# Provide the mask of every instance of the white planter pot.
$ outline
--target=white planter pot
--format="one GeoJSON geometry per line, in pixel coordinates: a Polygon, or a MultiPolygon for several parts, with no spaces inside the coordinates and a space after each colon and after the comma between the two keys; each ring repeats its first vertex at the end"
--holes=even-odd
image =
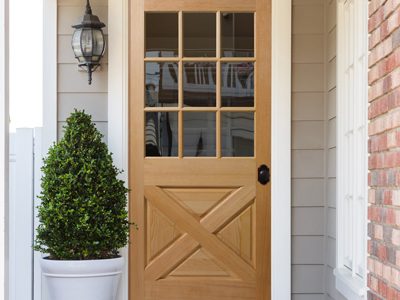
{"type": "Polygon", "coordinates": [[[48,300],[114,300],[116,296],[118,285],[124,266],[124,260],[122,257],[113,259],[80,261],[60,261],[44,259],[41,260],[41,265],[47,288],[48,296],[48,300]]]}

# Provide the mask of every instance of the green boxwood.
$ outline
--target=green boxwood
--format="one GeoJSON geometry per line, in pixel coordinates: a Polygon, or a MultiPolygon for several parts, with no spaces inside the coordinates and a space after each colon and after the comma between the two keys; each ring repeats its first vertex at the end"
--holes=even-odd
{"type": "Polygon", "coordinates": [[[102,139],[102,135],[96,128],[92,122],[91,117],[84,112],[75,110],[67,120],[64,137],[50,148],[42,169],[43,175],[41,184],[42,190],[40,197],[41,203],[38,208],[40,221],[34,246],[35,250],[49,254],[49,259],[64,260],[81,260],[114,258],[118,256],[118,250],[128,244],[129,225],[127,209],[127,197],[128,189],[124,186],[124,182],[116,177],[121,173],[113,164],[112,156],[102,139]]]}

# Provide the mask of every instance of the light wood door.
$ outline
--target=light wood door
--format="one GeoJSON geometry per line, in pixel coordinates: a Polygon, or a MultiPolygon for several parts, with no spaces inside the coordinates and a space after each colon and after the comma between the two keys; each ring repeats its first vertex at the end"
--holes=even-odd
{"type": "Polygon", "coordinates": [[[271,299],[271,277],[270,250],[271,233],[270,202],[270,184],[259,183],[259,166],[270,165],[270,107],[271,89],[270,0],[132,0],[130,10],[130,80],[129,126],[130,148],[129,156],[130,198],[130,217],[140,228],[131,232],[129,268],[130,300],[218,300],[271,299]]]}

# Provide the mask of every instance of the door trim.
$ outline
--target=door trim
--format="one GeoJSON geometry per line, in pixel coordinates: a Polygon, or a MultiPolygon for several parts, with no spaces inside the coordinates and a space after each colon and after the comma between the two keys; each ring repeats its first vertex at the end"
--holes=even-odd
{"type": "MultiPolygon", "coordinates": [[[[271,236],[272,250],[271,264],[272,288],[272,299],[290,300],[291,290],[291,200],[291,156],[290,152],[291,138],[291,6],[291,0],[272,0],[272,117],[272,182],[272,219],[272,232],[271,236]]],[[[116,166],[124,170],[121,178],[128,183],[128,77],[129,71],[128,56],[129,0],[109,0],[109,21],[108,25],[109,35],[108,98],[108,142],[116,166]]],[[[128,300],[128,263],[126,266],[119,292],[118,300],[128,300]]],[[[128,261],[128,253],[125,248],[121,253],[128,261]]]]}

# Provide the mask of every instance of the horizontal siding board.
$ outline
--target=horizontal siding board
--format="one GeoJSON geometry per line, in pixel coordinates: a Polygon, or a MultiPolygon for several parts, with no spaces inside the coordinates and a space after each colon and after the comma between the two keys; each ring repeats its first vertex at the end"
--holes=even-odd
{"type": "Polygon", "coordinates": [[[336,148],[334,148],[328,150],[328,177],[331,178],[335,178],[336,176],[336,148]]]}
{"type": "Polygon", "coordinates": [[[323,278],[324,278],[323,274],[324,270],[323,271],[324,266],[304,265],[296,265],[292,267],[292,293],[323,293],[323,278]]]}
{"type": "Polygon", "coordinates": [[[324,242],[324,238],[320,237],[312,236],[313,237],[305,236],[293,236],[292,239],[292,264],[324,264],[323,248],[324,242]]]}
{"type": "Polygon", "coordinates": [[[328,207],[336,208],[336,178],[328,178],[327,183],[327,203],[328,207]]]}
{"type": "Polygon", "coordinates": [[[326,223],[327,221],[327,236],[334,238],[336,238],[336,209],[334,208],[328,208],[327,218],[326,223]]]}
{"type": "Polygon", "coordinates": [[[327,8],[327,31],[329,32],[333,30],[336,26],[336,1],[330,1],[330,2],[327,8]]]}
{"type": "Polygon", "coordinates": [[[324,175],[324,150],[292,150],[292,174],[293,178],[322,178],[324,175]]]}
{"type": "MultiPolygon", "coordinates": [[[[58,35],[72,35],[74,30],[71,25],[73,25],[81,23],[85,10],[85,6],[75,6],[65,6],[59,7],[58,14],[58,35]]],[[[97,15],[103,23],[108,24],[108,6],[98,6],[92,5],[93,14],[97,15]]],[[[108,32],[107,25],[103,30],[106,35],[108,32]]]]}
{"type": "Polygon", "coordinates": [[[324,56],[323,45],[324,41],[324,37],[321,33],[321,35],[297,35],[293,36],[293,56],[292,61],[295,63],[323,63],[324,56]]]}
{"type": "Polygon", "coordinates": [[[328,68],[327,73],[328,79],[327,77],[328,83],[327,81],[328,89],[329,91],[336,87],[336,58],[333,59],[333,60],[328,63],[328,68]]]}
{"type": "Polygon", "coordinates": [[[324,94],[318,92],[312,93],[302,92],[292,93],[292,121],[323,121],[324,101],[324,94]]]}
{"type": "Polygon", "coordinates": [[[321,3],[321,5],[303,6],[299,5],[293,7],[293,29],[292,34],[324,34],[324,13],[323,11],[324,7],[321,3]]]}
{"type": "Polygon", "coordinates": [[[336,118],[334,118],[328,121],[328,148],[332,148],[336,147],[336,118]]]}
{"type": "Polygon", "coordinates": [[[297,235],[303,235],[320,236],[324,235],[324,209],[317,207],[296,207],[292,209],[292,235],[296,236],[297,235]]]}
{"type": "Polygon", "coordinates": [[[323,64],[293,64],[293,81],[292,92],[323,92],[324,88],[324,69],[323,64]]]}
{"type": "Polygon", "coordinates": [[[325,300],[323,294],[292,294],[291,300],[325,300]]]}
{"type": "Polygon", "coordinates": [[[328,119],[331,119],[335,117],[336,115],[336,87],[328,92],[328,119]]]}
{"type": "Polygon", "coordinates": [[[326,262],[331,268],[335,268],[336,264],[336,239],[335,239],[331,237],[326,237],[326,262]]]}
{"type": "Polygon", "coordinates": [[[328,34],[327,49],[327,57],[328,61],[330,61],[336,57],[336,29],[334,29],[328,34]]]}
{"type": "MultiPolygon", "coordinates": [[[[79,6],[84,7],[86,4],[86,0],[58,0],[58,6],[79,6]]],[[[108,4],[108,0],[91,0],[90,2],[92,6],[107,6],[108,4]]]]}
{"type": "Polygon", "coordinates": [[[292,149],[323,149],[324,143],[324,121],[296,121],[292,123],[292,149]]]}
{"type": "Polygon", "coordinates": [[[107,84],[108,80],[107,75],[108,68],[106,64],[102,65],[101,70],[93,73],[93,80],[92,85],[89,85],[87,79],[88,76],[86,72],[79,71],[76,64],[58,64],[58,92],[63,93],[97,93],[101,92],[106,93],[107,91],[107,84]]]}
{"type": "Polygon", "coordinates": [[[60,93],[58,96],[58,121],[65,121],[69,117],[70,113],[74,111],[74,109],[83,110],[92,116],[92,120],[98,122],[106,122],[108,118],[107,113],[107,93],[60,93]]]}
{"type": "MultiPolygon", "coordinates": [[[[106,142],[107,142],[108,138],[108,129],[107,122],[94,122],[96,127],[103,135],[103,141],[106,142]]],[[[66,124],[66,122],[58,122],[58,138],[59,140],[63,138],[64,132],[64,128],[63,128],[66,124]]]]}
{"type": "MultiPolygon", "coordinates": [[[[71,44],[72,35],[59,35],[58,38],[58,63],[69,63],[76,64],[77,62],[72,49],[71,44]]],[[[108,62],[108,36],[105,36],[106,44],[106,49],[104,55],[104,56],[101,61],[102,64],[108,62]]]]}
{"type": "Polygon", "coordinates": [[[324,206],[324,179],[292,179],[292,205],[297,207],[302,206],[324,206]]]}

